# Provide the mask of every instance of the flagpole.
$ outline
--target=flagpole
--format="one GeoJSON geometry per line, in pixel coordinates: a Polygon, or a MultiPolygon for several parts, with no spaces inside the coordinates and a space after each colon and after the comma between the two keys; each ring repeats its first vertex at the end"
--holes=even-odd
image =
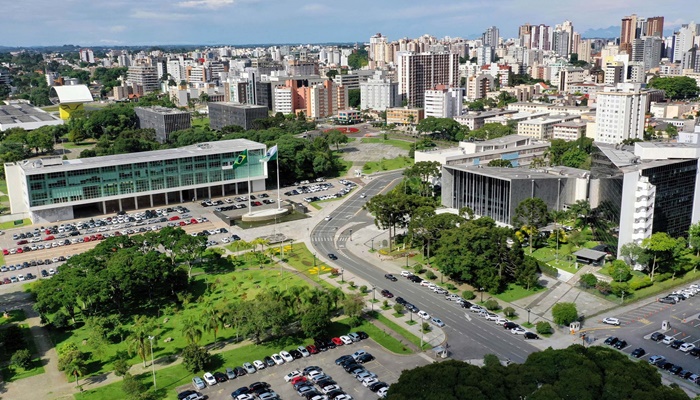
{"type": "Polygon", "coordinates": [[[251,194],[250,179],[250,162],[247,162],[247,176],[248,196],[248,204],[249,214],[252,214],[251,198],[252,192],[251,194]]]}
{"type": "MultiPolygon", "coordinates": [[[[276,154],[276,164],[277,184],[277,197],[278,211],[281,207],[280,184],[279,169],[279,154],[276,154]]],[[[277,153],[279,153],[279,151],[277,148],[277,153]]],[[[277,146],[277,144],[274,145],[277,146]]]]}

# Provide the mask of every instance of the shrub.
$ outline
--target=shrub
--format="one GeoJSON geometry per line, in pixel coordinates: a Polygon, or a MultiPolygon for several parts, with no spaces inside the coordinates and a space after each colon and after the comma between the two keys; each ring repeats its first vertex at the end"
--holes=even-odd
{"type": "Polygon", "coordinates": [[[591,288],[596,287],[597,282],[598,284],[598,279],[591,273],[585,273],[587,274],[582,274],[580,278],[580,284],[585,288],[591,288]]]}
{"type": "Polygon", "coordinates": [[[211,358],[210,354],[205,348],[201,347],[196,344],[190,344],[182,351],[181,355],[183,359],[183,364],[187,370],[193,373],[197,371],[204,370],[209,363],[211,358]]]}
{"type": "Polygon", "coordinates": [[[30,351],[27,349],[20,349],[13,353],[11,357],[11,363],[16,366],[24,369],[28,369],[31,365],[32,359],[30,351]]]}
{"type": "Polygon", "coordinates": [[[622,259],[613,261],[609,270],[610,274],[614,281],[621,282],[625,282],[631,279],[632,275],[631,269],[622,259]]]}
{"type": "Polygon", "coordinates": [[[505,316],[510,318],[515,316],[516,315],[516,311],[511,307],[505,307],[503,311],[505,316]]]}
{"type": "Polygon", "coordinates": [[[552,309],[552,313],[555,323],[559,325],[568,325],[572,322],[578,320],[578,315],[575,303],[562,302],[554,305],[552,309]]]}
{"type": "Polygon", "coordinates": [[[368,289],[366,285],[362,285],[359,289],[360,293],[367,293],[368,289]]]}
{"type": "Polygon", "coordinates": [[[423,322],[421,326],[422,327],[422,331],[425,332],[429,331],[430,327],[429,323],[425,322],[423,322]]]}
{"type": "Polygon", "coordinates": [[[127,372],[123,379],[122,386],[122,390],[132,398],[135,398],[146,390],[145,386],[135,377],[127,372]]]}
{"type": "Polygon", "coordinates": [[[351,288],[354,288],[355,286],[355,282],[353,281],[349,281],[348,283],[351,288]]]}
{"type": "Polygon", "coordinates": [[[446,286],[448,290],[453,291],[458,289],[453,285],[454,284],[449,283],[446,286]]]}
{"type": "Polygon", "coordinates": [[[484,305],[488,310],[493,311],[499,310],[501,307],[499,303],[494,299],[488,299],[484,304],[484,305]]]}
{"type": "Polygon", "coordinates": [[[430,270],[426,272],[426,275],[427,279],[432,280],[436,279],[437,277],[433,271],[430,271],[430,270]]]}
{"type": "Polygon", "coordinates": [[[548,276],[557,278],[559,274],[558,269],[538,260],[538,267],[541,273],[548,276]]]}
{"type": "Polygon", "coordinates": [[[384,308],[388,308],[389,306],[388,300],[385,299],[383,302],[383,306],[384,308]]]}
{"type": "Polygon", "coordinates": [[[395,304],[393,307],[394,311],[398,314],[402,314],[404,307],[400,304],[395,304]]]}
{"type": "Polygon", "coordinates": [[[466,290],[462,292],[462,297],[466,300],[473,300],[476,296],[472,291],[466,290]]]}
{"type": "Polygon", "coordinates": [[[671,278],[674,275],[671,273],[665,273],[661,274],[658,274],[654,276],[654,281],[658,282],[662,282],[667,280],[671,278]]]}
{"type": "Polygon", "coordinates": [[[419,274],[423,272],[424,272],[422,265],[418,264],[416,264],[415,266],[414,264],[413,270],[415,274],[419,274]]]}
{"type": "Polygon", "coordinates": [[[596,289],[601,293],[605,295],[609,294],[611,292],[611,288],[610,283],[603,281],[599,281],[596,285],[596,289]]]}
{"type": "Polygon", "coordinates": [[[6,352],[9,353],[13,353],[17,351],[17,350],[26,349],[27,345],[24,339],[22,328],[16,325],[12,325],[7,328],[1,331],[0,332],[0,340],[3,344],[6,352]]]}
{"type": "Polygon", "coordinates": [[[624,295],[622,294],[627,295],[630,293],[629,284],[626,282],[612,282],[611,285],[611,291],[614,295],[618,297],[622,297],[624,295]]]}
{"type": "Polygon", "coordinates": [[[551,326],[548,322],[544,321],[541,321],[536,323],[536,329],[537,333],[542,334],[550,334],[554,331],[553,330],[551,326]]]}
{"type": "Polygon", "coordinates": [[[651,286],[653,283],[649,277],[647,276],[642,277],[644,278],[639,279],[635,279],[630,282],[629,287],[630,290],[634,291],[647,287],[651,286]]]}

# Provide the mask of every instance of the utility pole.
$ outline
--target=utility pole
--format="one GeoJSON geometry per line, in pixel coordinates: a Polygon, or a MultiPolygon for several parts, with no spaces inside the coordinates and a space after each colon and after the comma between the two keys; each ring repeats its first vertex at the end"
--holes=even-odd
{"type": "Polygon", "coordinates": [[[157,387],[156,382],[155,367],[154,363],[153,344],[153,340],[156,338],[153,336],[148,336],[149,342],[150,340],[150,345],[152,360],[152,371],[154,383],[154,389],[158,388],[157,387]]]}

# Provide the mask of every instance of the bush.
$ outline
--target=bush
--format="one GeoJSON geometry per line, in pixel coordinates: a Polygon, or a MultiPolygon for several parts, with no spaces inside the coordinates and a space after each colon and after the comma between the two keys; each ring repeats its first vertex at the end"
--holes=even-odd
{"type": "Polygon", "coordinates": [[[653,283],[650,278],[649,276],[644,276],[643,278],[639,279],[635,279],[630,282],[629,287],[630,290],[634,291],[647,287],[651,286],[653,283]]]}
{"type": "Polygon", "coordinates": [[[422,331],[425,332],[429,331],[430,327],[429,323],[425,322],[423,322],[421,326],[422,331]]]}
{"type": "Polygon", "coordinates": [[[472,291],[466,290],[462,292],[462,297],[466,300],[473,300],[476,296],[472,291]]]}
{"type": "Polygon", "coordinates": [[[32,359],[30,351],[27,349],[20,349],[13,353],[11,357],[11,363],[16,366],[24,369],[28,369],[31,365],[32,359]]]}
{"type": "Polygon", "coordinates": [[[27,347],[22,330],[19,326],[13,324],[4,330],[0,331],[0,342],[2,342],[4,346],[6,353],[10,354],[22,349],[26,349],[27,347]]]}
{"type": "Polygon", "coordinates": [[[183,359],[183,363],[188,371],[193,373],[202,370],[204,370],[209,363],[211,359],[209,352],[205,348],[201,347],[196,344],[189,344],[183,351],[181,355],[183,359]]]}
{"type": "Polygon", "coordinates": [[[559,274],[558,269],[538,260],[538,267],[541,273],[548,276],[557,278],[559,274]]]}
{"type": "Polygon", "coordinates": [[[596,289],[601,293],[605,295],[609,294],[611,291],[611,287],[610,283],[603,281],[599,281],[596,286],[596,289]]]}
{"type": "Polygon", "coordinates": [[[415,274],[419,274],[425,271],[424,270],[422,266],[423,265],[417,264],[415,266],[414,264],[413,270],[415,274]]]}
{"type": "Polygon", "coordinates": [[[426,275],[427,279],[432,280],[436,279],[437,277],[433,271],[428,270],[426,273],[426,275]]]}
{"type": "Polygon", "coordinates": [[[353,281],[349,281],[348,283],[351,288],[354,288],[355,286],[355,282],[353,281]]]}
{"type": "Polygon", "coordinates": [[[654,281],[658,282],[662,282],[667,280],[671,278],[674,275],[671,273],[665,273],[661,274],[658,274],[654,276],[654,281]]]}
{"type": "Polygon", "coordinates": [[[503,311],[505,316],[511,318],[515,316],[516,315],[516,311],[511,307],[505,307],[503,311]]]}
{"type": "Polygon", "coordinates": [[[393,307],[394,311],[398,314],[402,314],[404,307],[400,304],[395,304],[393,307]]]}
{"type": "Polygon", "coordinates": [[[613,261],[609,270],[610,274],[614,281],[621,282],[626,282],[631,279],[632,275],[632,271],[630,267],[622,259],[613,261]]]}
{"type": "Polygon", "coordinates": [[[62,330],[68,329],[71,325],[71,321],[69,316],[64,312],[60,311],[61,312],[56,313],[54,317],[51,322],[51,324],[55,329],[62,330]]]}
{"type": "Polygon", "coordinates": [[[132,375],[128,373],[123,378],[122,386],[122,390],[132,398],[134,398],[145,391],[146,389],[144,384],[140,382],[137,378],[132,375]]]}
{"type": "Polygon", "coordinates": [[[453,291],[457,290],[457,289],[453,284],[449,283],[446,286],[448,290],[453,291]]]}
{"type": "Polygon", "coordinates": [[[388,300],[385,299],[383,302],[383,306],[384,308],[388,308],[389,306],[388,300]]]}
{"type": "Polygon", "coordinates": [[[562,302],[554,305],[552,309],[552,313],[555,323],[559,325],[568,325],[572,322],[578,320],[578,315],[575,303],[562,302]]]}
{"type": "Polygon", "coordinates": [[[596,287],[597,282],[598,284],[598,279],[591,273],[585,273],[587,274],[582,274],[580,278],[580,283],[582,287],[587,288],[591,288],[596,287]]]}
{"type": "Polygon", "coordinates": [[[495,311],[500,309],[501,307],[499,303],[494,299],[488,299],[484,304],[485,307],[490,311],[495,311]]]}
{"type": "Polygon", "coordinates": [[[551,334],[553,331],[553,329],[549,323],[545,321],[541,321],[536,323],[536,329],[537,333],[542,334],[551,334]]]}
{"type": "Polygon", "coordinates": [[[611,285],[611,291],[615,296],[619,297],[623,297],[623,295],[629,295],[630,291],[628,282],[612,282],[611,285]]]}
{"type": "Polygon", "coordinates": [[[366,285],[362,285],[359,289],[360,293],[367,293],[368,289],[366,285]]]}

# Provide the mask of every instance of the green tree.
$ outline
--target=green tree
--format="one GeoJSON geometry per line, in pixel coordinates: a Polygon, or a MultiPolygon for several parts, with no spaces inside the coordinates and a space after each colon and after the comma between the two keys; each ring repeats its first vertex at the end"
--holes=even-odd
{"type": "Polygon", "coordinates": [[[348,66],[353,69],[360,69],[363,67],[368,65],[368,52],[364,49],[358,49],[353,51],[348,57],[348,66]]]}
{"type": "Polygon", "coordinates": [[[597,286],[598,280],[594,274],[590,273],[586,273],[581,275],[579,280],[580,284],[586,288],[593,288],[597,286]]]}
{"type": "Polygon", "coordinates": [[[494,167],[513,168],[511,161],[503,159],[494,159],[490,161],[489,161],[487,165],[487,166],[492,167],[494,167]]]}
{"type": "Polygon", "coordinates": [[[138,378],[134,376],[127,372],[124,376],[122,383],[122,390],[128,395],[132,398],[136,398],[142,393],[146,391],[145,387],[138,378]]]}
{"type": "Polygon", "coordinates": [[[136,317],[128,339],[129,345],[129,350],[131,353],[135,353],[142,359],[144,368],[146,365],[146,359],[151,355],[151,350],[149,338],[155,329],[155,325],[154,321],[143,315],[136,317]]]}
{"type": "Polygon", "coordinates": [[[332,144],[336,146],[336,151],[339,151],[339,145],[342,144],[348,143],[349,141],[348,137],[340,131],[336,129],[333,129],[323,134],[328,137],[327,138],[329,144],[332,144]]]}
{"type": "Polygon", "coordinates": [[[394,304],[393,308],[396,314],[402,314],[404,307],[400,304],[396,303],[398,304],[394,304]]]}
{"type": "Polygon", "coordinates": [[[625,282],[632,278],[632,271],[630,267],[622,260],[614,260],[611,265],[610,270],[610,275],[615,281],[620,282],[625,282]]]}
{"type": "Polygon", "coordinates": [[[554,305],[552,309],[552,314],[554,321],[557,325],[568,325],[572,322],[578,320],[578,314],[576,306],[574,303],[561,302],[554,305]]]}
{"type": "Polygon", "coordinates": [[[202,330],[200,321],[191,316],[190,316],[182,320],[183,325],[181,331],[182,334],[185,338],[188,344],[197,344],[201,339],[203,331],[202,330]]]}
{"type": "Polygon", "coordinates": [[[536,329],[537,333],[542,334],[549,334],[553,333],[553,329],[549,323],[545,321],[540,321],[536,323],[536,329]]]}
{"type": "Polygon", "coordinates": [[[533,248],[533,238],[537,233],[538,228],[545,225],[548,221],[549,217],[549,213],[546,203],[540,198],[531,197],[520,202],[515,209],[513,219],[513,225],[527,230],[530,250],[530,254],[532,254],[533,248]]]}
{"type": "Polygon", "coordinates": [[[676,246],[676,241],[665,232],[656,232],[650,237],[643,239],[641,247],[651,254],[651,262],[652,262],[649,274],[652,281],[653,281],[656,270],[659,265],[663,268],[670,258],[673,250],[676,246]]]}
{"type": "Polygon", "coordinates": [[[664,90],[667,97],[673,99],[684,99],[697,97],[700,90],[697,83],[693,78],[685,76],[670,76],[668,77],[658,77],[652,78],[649,82],[649,86],[656,89],[664,90]]]}
{"type": "Polygon", "coordinates": [[[343,309],[344,314],[350,317],[352,320],[357,321],[361,314],[365,304],[363,295],[356,293],[354,293],[346,296],[342,303],[343,309]]]}
{"type": "Polygon", "coordinates": [[[211,354],[203,347],[198,346],[197,344],[191,343],[185,347],[181,354],[185,368],[192,373],[203,370],[208,366],[211,360],[211,354]]]}
{"type": "Polygon", "coordinates": [[[331,323],[331,312],[328,304],[321,302],[314,304],[309,304],[302,316],[300,321],[301,329],[307,337],[317,337],[325,335],[331,323]]]}
{"type": "Polygon", "coordinates": [[[31,352],[27,349],[22,349],[15,351],[12,355],[10,360],[11,364],[15,366],[26,370],[31,367],[32,361],[31,352]]]}
{"type": "Polygon", "coordinates": [[[128,352],[122,351],[118,351],[116,355],[116,359],[113,364],[113,368],[116,376],[125,376],[129,370],[131,366],[129,362],[130,357],[128,356],[128,352]]]}
{"type": "Polygon", "coordinates": [[[349,106],[355,108],[359,108],[361,104],[360,89],[352,89],[348,90],[348,102],[349,106]]]}

